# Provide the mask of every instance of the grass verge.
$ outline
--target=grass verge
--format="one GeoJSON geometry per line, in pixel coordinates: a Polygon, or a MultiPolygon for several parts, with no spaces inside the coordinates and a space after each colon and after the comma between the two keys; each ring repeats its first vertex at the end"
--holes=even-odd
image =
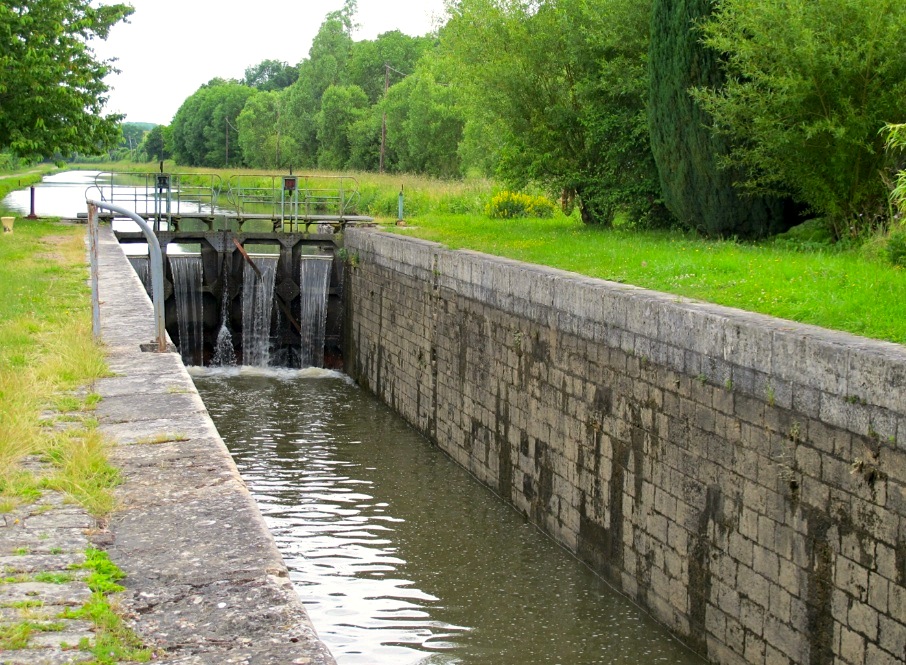
{"type": "Polygon", "coordinates": [[[20,461],[28,455],[38,455],[56,463],[55,484],[98,514],[112,509],[112,500],[100,495],[110,494],[113,479],[108,469],[103,472],[104,482],[95,482],[104,449],[103,439],[92,427],[88,415],[93,399],[78,392],[85,384],[108,373],[102,351],[92,340],[85,263],[84,227],[65,226],[51,221],[19,221],[13,234],[0,234],[0,409],[0,510],[11,510],[19,500],[31,500],[47,480],[38,478],[21,468],[20,461]],[[62,431],[47,425],[46,412],[75,411],[74,426],[62,431]]]}
{"type": "MultiPolygon", "coordinates": [[[[60,490],[98,517],[114,509],[113,489],[118,482],[118,471],[108,463],[108,444],[91,414],[100,396],[83,391],[87,383],[108,374],[102,349],[92,340],[88,289],[86,283],[84,227],[63,226],[53,221],[19,221],[13,234],[0,234],[0,460],[0,512],[8,512],[39,497],[42,489],[60,490]],[[51,463],[51,473],[39,476],[21,467],[21,461],[31,454],[51,463]]],[[[124,576],[102,551],[89,549],[82,567],[91,571],[86,580],[93,596],[80,610],[68,611],[58,619],[85,619],[95,624],[95,639],[70,647],[93,653],[95,663],[147,662],[153,655],[125,625],[108,595],[122,589],[115,582],[124,576]]],[[[39,630],[60,630],[57,625],[26,620],[0,627],[0,649],[26,648],[30,635],[39,630]]],[[[34,580],[59,583],[70,580],[70,574],[38,572],[34,580]]]]}
{"type": "MultiPolygon", "coordinates": [[[[674,294],[882,340],[906,343],[906,274],[883,259],[887,238],[871,238],[861,249],[837,250],[830,245],[802,243],[798,247],[771,241],[756,243],[705,240],[687,233],[640,231],[625,228],[605,229],[582,224],[577,215],[540,219],[490,220],[483,212],[497,188],[488,180],[442,181],[418,176],[352,173],[359,183],[359,212],[387,221],[396,221],[398,193],[404,191],[404,216],[410,226],[388,228],[393,231],[439,242],[453,248],[466,248],[674,294]]],[[[226,184],[231,175],[274,175],[266,171],[189,169],[167,163],[165,169],[176,172],[216,172],[226,184]]],[[[113,170],[156,170],[156,165],[118,163],[90,166],[113,170]]]]}
{"type": "Polygon", "coordinates": [[[906,274],[903,269],[878,260],[869,260],[857,251],[804,251],[783,247],[773,242],[751,243],[706,240],[679,232],[652,232],[591,227],[573,218],[492,220],[471,215],[426,215],[406,227],[387,227],[391,231],[438,242],[454,249],[469,249],[655,290],[883,340],[906,343],[906,274]]]}

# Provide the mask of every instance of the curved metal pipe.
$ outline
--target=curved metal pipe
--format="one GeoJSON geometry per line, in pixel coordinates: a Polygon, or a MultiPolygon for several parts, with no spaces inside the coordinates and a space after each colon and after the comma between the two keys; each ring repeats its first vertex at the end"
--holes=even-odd
{"type": "Polygon", "coordinates": [[[138,215],[134,212],[112,204],[88,199],[87,203],[113,212],[128,217],[137,224],[142,231],[148,243],[149,251],[149,265],[151,272],[153,309],[154,309],[156,340],[158,352],[166,352],[167,348],[164,309],[164,285],[162,253],[159,242],[151,227],[138,215]]]}

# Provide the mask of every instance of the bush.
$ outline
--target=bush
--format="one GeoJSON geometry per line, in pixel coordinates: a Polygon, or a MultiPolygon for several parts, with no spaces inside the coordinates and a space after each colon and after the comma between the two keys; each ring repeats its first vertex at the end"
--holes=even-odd
{"type": "Polygon", "coordinates": [[[494,219],[508,219],[522,217],[551,218],[556,210],[555,204],[543,196],[535,196],[518,192],[502,191],[492,198],[485,211],[487,216],[494,219]]]}
{"type": "Polygon", "coordinates": [[[893,266],[906,267],[906,232],[900,231],[896,231],[891,233],[888,239],[886,249],[887,259],[893,266]]]}

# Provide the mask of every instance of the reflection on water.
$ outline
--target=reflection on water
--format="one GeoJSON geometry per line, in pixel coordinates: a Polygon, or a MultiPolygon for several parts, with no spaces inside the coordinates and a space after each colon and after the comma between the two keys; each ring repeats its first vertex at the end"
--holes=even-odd
{"type": "MultiPolygon", "coordinates": [[[[67,171],[44,176],[41,182],[34,185],[35,193],[35,214],[39,217],[47,216],[72,218],[87,214],[87,199],[107,202],[143,215],[158,213],[162,216],[160,230],[167,230],[166,213],[166,196],[156,197],[153,183],[144,185],[114,184],[109,172],[93,171],[67,171]],[[108,174],[98,181],[97,176],[102,173],[108,174]]],[[[2,201],[3,205],[17,214],[28,215],[31,208],[31,190],[27,187],[8,194],[2,201]]],[[[210,201],[201,202],[182,200],[182,212],[211,212],[210,201]]],[[[118,219],[113,222],[114,231],[139,231],[138,225],[127,219],[118,219]]],[[[180,193],[173,189],[172,196],[177,198],[180,193]]],[[[214,212],[223,214],[225,210],[214,208],[214,212]]],[[[170,209],[177,213],[175,200],[170,209]]],[[[148,178],[147,174],[139,174],[137,178],[148,178]]]]}
{"type": "MultiPolygon", "coordinates": [[[[87,213],[86,191],[94,185],[94,179],[100,171],[68,171],[45,176],[41,183],[35,184],[35,212],[37,216],[75,217],[78,213],[87,213]]],[[[29,215],[31,198],[30,188],[9,193],[3,200],[3,206],[21,215],[29,215]]]]}
{"type": "Polygon", "coordinates": [[[211,414],[265,516],[315,626],[340,664],[563,664],[702,663],[650,619],[496,497],[382,405],[341,375],[323,370],[254,372],[237,370],[193,370],[194,379],[211,414]]]}

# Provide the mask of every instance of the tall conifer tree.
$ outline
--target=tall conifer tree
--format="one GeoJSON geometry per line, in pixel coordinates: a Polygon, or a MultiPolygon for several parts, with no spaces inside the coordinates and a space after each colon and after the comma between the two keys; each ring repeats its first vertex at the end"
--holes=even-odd
{"type": "Polygon", "coordinates": [[[665,205],[682,224],[710,236],[759,237],[777,229],[782,219],[782,206],[778,200],[743,195],[733,185],[740,179],[738,171],[719,168],[719,158],[727,153],[726,143],[709,129],[710,119],[693,101],[689,91],[696,86],[714,87],[720,84],[721,74],[717,53],[704,47],[697,24],[710,14],[711,0],[653,0],[649,57],[650,78],[649,123],[652,151],[658,168],[665,205]]]}

